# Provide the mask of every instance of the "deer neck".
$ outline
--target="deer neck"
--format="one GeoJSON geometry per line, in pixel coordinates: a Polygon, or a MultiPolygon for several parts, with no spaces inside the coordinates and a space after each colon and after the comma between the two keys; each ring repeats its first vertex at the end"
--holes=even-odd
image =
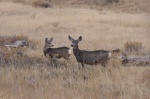
{"type": "Polygon", "coordinates": [[[74,47],[73,48],[73,52],[75,56],[78,56],[79,51],[80,51],[78,47],[78,46],[74,47]]]}
{"type": "Polygon", "coordinates": [[[44,46],[44,51],[48,51],[46,50],[51,48],[50,47],[44,46]]]}

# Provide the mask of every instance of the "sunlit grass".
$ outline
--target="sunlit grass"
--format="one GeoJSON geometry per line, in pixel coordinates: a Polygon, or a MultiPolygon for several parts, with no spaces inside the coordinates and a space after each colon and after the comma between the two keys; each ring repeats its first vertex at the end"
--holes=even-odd
{"type": "Polygon", "coordinates": [[[62,59],[55,63],[57,64],[52,64],[43,54],[44,41],[46,37],[50,38],[53,37],[54,39],[53,43],[54,47],[66,46],[70,48],[71,43],[68,38],[68,34],[69,35],[76,39],[81,35],[83,39],[79,44],[79,48],[85,50],[97,50],[101,49],[108,50],[112,50],[118,48],[124,51],[124,44],[128,41],[135,41],[142,42],[142,46],[146,49],[141,49],[148,54],[150,47],[150,35],[149,33],[150,29],[150,25],[149,14],[139,14],[119,13],[105,11],[89,10],[90,9],[65,8],[61,9],[57,8],[46,9],[38,8],[34,8],[30,6],[10,3],[0,3],[0,23],[3,25],[0,25],[0,60],[6,60],[4,61],[0,61],[0,98],[5,99],[44,99],[48,98],[53,99],[102,99],[100,98],[109,99],[148,99],[150,92],[150,80],[148,75],[150,75],[150,66],[137,66],[139,67],[133,65],[123,66],[120,61],[117,57],[121,55],[121,53],[115,56],[110,61],[107,67],[103,67],[100,65],[92,66],[86,65],[84,69],[82,69],[80,64],[78,64],[73,54],[71,56],[69,62],[62,59]],[[29,47],[25,48],[13,49],[10,51],[5,48],[4,45],[5,44],[13,42],[13,35],[20,35],[24,38],[29,42],[29,47]],[[23,52],[23,56],[18,55],[19,51],[23,52]]]}

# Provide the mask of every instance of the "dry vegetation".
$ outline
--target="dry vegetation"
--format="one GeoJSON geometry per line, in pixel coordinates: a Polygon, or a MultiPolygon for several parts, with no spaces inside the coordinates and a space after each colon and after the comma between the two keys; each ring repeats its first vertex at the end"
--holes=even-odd
{"type": "Polygon", "coordinates": [[[135,52],[139,53],[140,50],[142,50],[143,46],[142,47],[142,42],[137,42],[133,41],[135,42],[131,41],[133,42],[130,41],[128,42],[127,42],[124,44],[125,52],[135,52]]]}
{"type": "MultiPolygon", "coordinates": [[[[44,39],[47,37],[49,38],[53,37],[54,39],[53,43],[54,47],[62,46],[66,46],[71,48],[70,43],[68,39],[68,34],[77,39],[80,35],[84,38],[79,45],[80,49],[95,50],[101,49],[110,50],[118,48],[125,52],[125,48],[138,49],[143,53],[146,53],[146,55],[150,55],[150,18],[149,20],[150,14],[146,8],[139,11],[138,9],[133,14],[125,13],[124,10],[128,12],[130,8],[130,6],[125,7],[125,5],[121,8],[124,12],[115,9],[114,5],[111,6],[114,11],[108,11],[107,8],[101,11],[99,10],[92,10],[85,7],[81,8],[73,8],[69,6],[60,8],[57,8],[57,5],[52,8],[45,9],[41,8],[35,8],[31,6],[7,2],[2,2],[0,5],[0,71],[0,98],[5,99],[150,99],[150,65],[142,66],[135,66],[131,64],[126,66],[123,66],[118,58],[116,58],[120,55],[116,55],[105,68],[100,65],[93,66],[85,65],[87,66],[82,70],[80,64],[77,63],[73,54],[72,54],[70,58],[70,62],[66,62],[65,60],[61,59],[56,62],[52,63],[43,54],[44,39]],[[17,39],[22,39],[22,38],[27,40],[29,43],[29,47],[25,48],[12,49],[11,51],[7,50],[4,46],[4,44],[13,43],[17,39]],[[14,39],[13,36],[16,35],[23,35],[18,37],[14,39]],[[143,11],[142,14],[138,12],[143,11]]],[[[7,0],[9,1],[22,2],[24,3],[32,0],[7,0]]],[[[138,5],[134,4],[133,9],[135,9],[138,5]]],[[[119,0],[118,4],[119,3],[126,0],[119,0]]],[[[81,4],[85,2],[84,0],[79,3],[81,4]]],[[[59,0],[55,0],[55,5],[59,0]]],[[[141,5],[146,5],[146,3],[142,3],[141,5]]],[[[52,4],[54,0],[50,0],[52,4]]],[[[60,1],[60,4],[64,0],[60,1]]],[[[70,2],[77,1],[73,0],[70,2]]],[[[141,2],[140,0],[137,2],[141,2]]],[[[129,12],[135,11],[133,10],[129,12]]]]}
{"type": "Polygon", "coordinates": [[[35,7],[41,7],[45,8],[50,7],[50,8],[52,7],[57,8],[68,7],[66,8],[70,7],[77,8],[96,9],[102,11],[100,10],[106,9],[112,11],[118,12],[122,11],[120,12],[135,13],[139,13],[148,12],[149,14],[150,10],[149,6],[150,4],[150,0],[0,0],[0,2],[9,2],[20,3],[24,5],[31,5],[35,7]]]}

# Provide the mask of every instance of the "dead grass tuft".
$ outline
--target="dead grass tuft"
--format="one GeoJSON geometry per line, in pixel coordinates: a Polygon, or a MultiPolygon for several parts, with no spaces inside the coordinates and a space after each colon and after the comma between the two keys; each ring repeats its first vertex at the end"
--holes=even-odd
{"type": "Polygon", "coordinates": [[[142,42],[134,41],[129,41],[125,43],[124,46],[126,52],[137,52],[141,51],[142,47],[143,49],[142,42]]]}
{"type": "Polygon", "coordinates": [[[32,2],[32,6],[35,7],[47,8],[51,8],[52,6],[49,2],[42,0],[43,1],[40,0],[38,1],[36,1],[32,2]]]}
{"type": "Polygon", "coordinates": [[[113,3],[118,3],[120,1],[118,0],[102,0],[106,3],[104,4],[113,3]]]}

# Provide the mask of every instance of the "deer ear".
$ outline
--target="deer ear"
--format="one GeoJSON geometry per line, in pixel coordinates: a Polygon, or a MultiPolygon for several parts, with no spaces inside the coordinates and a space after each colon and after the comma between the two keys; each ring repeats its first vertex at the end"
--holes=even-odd
{"type": "Polygon", "coordinates": [[[53,37],[48,41],[52,42],[53,41],[53,37]]]}
{"type": "Polygon", "coordinates": [[[81,35],[78,39],[80,42],[82,40],[82,36],[81,35]]]}
{"type": "Polygon", "coordinates": [[[48,38],[45,38],[45,42],[49,41],[48,40],[48,38]]]}
{"type": "Polygon", "coordinates": [[[73,37],[72,39],[69,35],[68,37],[70,41],[73,41],[73,37]]]}

